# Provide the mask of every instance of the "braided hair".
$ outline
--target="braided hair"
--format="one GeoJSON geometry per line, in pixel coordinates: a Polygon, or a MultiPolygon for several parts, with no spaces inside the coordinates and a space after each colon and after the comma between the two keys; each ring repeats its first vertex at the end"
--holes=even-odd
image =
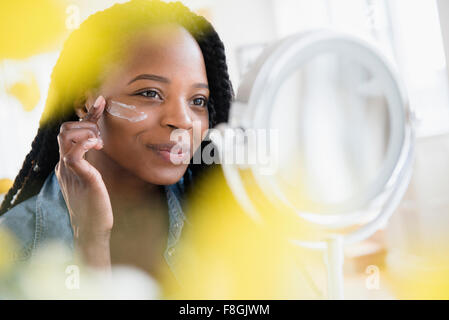
{"type": "MultiPolygon", "coordinates": [[[[44,111],[40,120],[38,132],[31,145],[31,150],[27,155],[20,170],[0,207],[0,216],[18,204],[39,193],[46,179],[53,170],[59,160],[59,148],[57,140],[61,124],[68,121],[77,121],[76,107],[84,104],[87,90],[98,88],[105,71],[113,62],[118,62],[127,47],[127,43],[132,35],[139,31],[154,25],[164,23],[174,23],[186,29],[198,43],[203,55],[210,91],[210,97],[208,101],[209,129],[228,119],[230,105],[234,95],[227,68],[224,45],[211,24],[203,17],[195,14],[179,2],[166,3],[159,0],[132,0],[122,4],[118,4],[92,15],[82,23],[78,29],[72,32],[65,43],[51,76],[51,81],[44,111]]],[[[195,164],[191,161],[184,175],[184,194],[188,191],[197,177],[203,174],[209,166],[203,163],[195,164]]],[[[212,142],[202,141],[201,148],[212,142]]]]}

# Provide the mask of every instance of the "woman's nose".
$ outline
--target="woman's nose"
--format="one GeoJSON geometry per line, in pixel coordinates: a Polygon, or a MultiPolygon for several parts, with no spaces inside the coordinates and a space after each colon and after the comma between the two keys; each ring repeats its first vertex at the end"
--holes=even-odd
{"type": "Polygon", "coordinates": [[[192,128],[193,122],[191,117],[191,113],[189,107],[187,103],[182,101],[175,101],[168,103],[164,106],[164,112],[161,120],[161,124],[163,127],[167,126],[176,129],[182,129],[189,130],[192,128]]]}

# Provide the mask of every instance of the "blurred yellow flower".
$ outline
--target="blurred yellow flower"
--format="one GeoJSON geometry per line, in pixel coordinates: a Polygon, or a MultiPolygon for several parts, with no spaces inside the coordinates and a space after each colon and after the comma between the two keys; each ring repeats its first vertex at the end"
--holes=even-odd
{"type": "MultiPolygon", "coordinates": [[[[271,212],[271,218],[260,224],[256,223],[241,209],[228,188],[220,170],[215,170],[203,181],[198,181],[189,200],[187,216],[191,224],[184,227],[183,236],[175,255],[176,274],[181,287],[175,281],[164,283],[165,298],[176,299],[302,299],[320,298],[310,285],[306,275],[302,274],[300,264],[306,261],[310,265],[318,264],[320,260],[290,244],[286,237],[285,230],[281,222],[274,223],[273,219],[275,215],[271,212]]],[[[275,210],[267,205],[265,210],[275,210]]],[[[298,228],[300,233],[305,228],[298,228]]],[[[279,220],[284,216],[278,214],[279,220]]]]}
{"type": "Polygon", "coordinates": [[[13,268],[14,263],[13,260],[13,255],[16,249],[16,243],[12,235],[4,228],[0,228],[0,278],[9,273],[13,268]]]}
{"type": "Polygon", "coordinates": [[[398,299],[449,299],[449,259],[447,252],[441,251],[437,252],[434,248],[429,248],[422,254],[399,253],[393,252],[388,254],[387,259],[387,271],[388,283],[398,299]]]}
{"type": "Polygon", "coordinates": [[[33,110],[37,105],[39,101],[40,97],[39,85],[34,75],[31,73],[26,75],[26,81],[17,82],[7,89],[7,93],[15,97],[19,100],[22,105],[23,109],[28,112],[33,110]]]}
{"type": "Polygon", "coordinates": [[[8,190],[12,187],[13,183],[14,182],[10,179],[6,178],[2,178],[1,180],[0,178],[0,194],[4,194],[8,192],[8,190]]]}
{"type": "Polygon", "coordinates": [[[0,44],[0,59],[22,59],[43,52],[53,50],[63,38],[62,36],[68,31],[65,27],[66,13],[65,14],[66,1],[56,0],[16,0],[12,1],[0,1],[0,44]]]}
{"type": "MultiPolygon", "coordinates": [[[[58,242],[51,242],[38,249],[29,261],[25,263],[12,263],[10,259],[2,259],[3,255],[0,255],[0,268],[3,261],[3,274],[0,273],[0,292],[2,298],[11,299],[130,299],[157,299],[159,295],[159,288],[155,280],[139,269],[130,266],[114,265],[110,274],[91,269],[84,265],[77,255],[73,256],[69,249],[58,242]],[[2,287],[1,280],[4,280],[5,287],[2,287]]],[[[0,254],[12,251],[12,246],[4,235],[0,237],[0,254]]]]}

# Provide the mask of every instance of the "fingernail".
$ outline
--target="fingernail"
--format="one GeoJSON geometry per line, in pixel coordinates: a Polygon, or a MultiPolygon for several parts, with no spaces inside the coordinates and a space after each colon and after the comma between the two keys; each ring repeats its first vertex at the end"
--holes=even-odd
{"type": "Polygon", "coordinates": [[[87,141],[92,142],[97,142],[97,138],[88,138],[87,141]]]}
{"type": "Polygon", "coordinates": [[[93,106],[94,108],[98,108],[99,107],[101,102],[102,96],[99,96],[96,100],[93,106]]]}

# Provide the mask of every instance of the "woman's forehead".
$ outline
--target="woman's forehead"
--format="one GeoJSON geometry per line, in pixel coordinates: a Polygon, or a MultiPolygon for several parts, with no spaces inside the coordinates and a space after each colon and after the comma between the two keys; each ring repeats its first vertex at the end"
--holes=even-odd
{"type": "Polygon", "coordinates": [[[202,53],[198,44],[191,34],[181,27],[172,25],[164,25],[155,27],[138,34],[130,43],[126,65],[131,70],[137,68],[139,69],[148,66],[164,69],[181,69],[185,72],[201,72],[205,71],[204,61],[202,53]]]}
{"type": "Polygon", "coordinates": [[[174,25],[167,25],[150,28],[137,34],[127,43],[127,47],[122,50],[122,56],[104,72],[103,82],[102,88],[107,91],[114,90],[118,90],[124,86],[128,86],[129,81],[142,74],[148,74],[157,75],[169,79],[171,82],[189,86],[195,83],[199,83],[208,84],[206,68],[201,50],[195,39],[184,28],[174,25]]]}

